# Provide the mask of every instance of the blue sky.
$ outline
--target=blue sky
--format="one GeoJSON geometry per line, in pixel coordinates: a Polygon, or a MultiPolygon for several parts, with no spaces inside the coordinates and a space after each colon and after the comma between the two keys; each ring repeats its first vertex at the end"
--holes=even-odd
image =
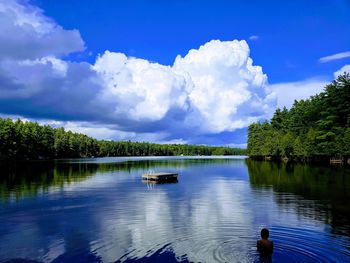
{"type": "Polygon", "coordinates": [[[144,0],[128,1],[70,1],[34,0],[30,1],[0,0],[0,11],[3,15],[0,25],[0,80],[0,112],[1,116],[20,117],[84,133],[98,138],[113,139],[148,140],[158,142],[170,142],[243,146],[246,142],[246,127],[253,121],[263,120],[269,117],[277,106],[290,106],[295,99],[306,98],[321,91],[324,85],[333,79],[337,72],[350,70],[350,1],[339,0],[329,1],[193,1],[189,0],[167,1],[144,0]]]}

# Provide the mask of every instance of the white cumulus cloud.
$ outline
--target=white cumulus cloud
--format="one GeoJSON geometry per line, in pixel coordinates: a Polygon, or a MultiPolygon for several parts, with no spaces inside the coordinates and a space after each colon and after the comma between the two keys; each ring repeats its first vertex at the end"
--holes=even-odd
{"type": "Polygon", "coordinates": [[[101,78],[103,87],[98,97],[102,102],[107,103],[113,107],[113,111],[116,116],[124,115],[136,121],[140,120],[153,121],[162,119],[172,107],[186,108],[187,88],[185,79],[180,75],[175,74],[170,67],[161,65],[157,63],[151,63],[147,60],[134,58],[127,58],[124,54],[106,51],[101,57],[98,57],[93,69],[97,72],[101,78]]]}
{"type": "Polygon", "coordinates": [[[109,104],[116,116],[122,116],[135,121],[160,121],[171,111],[177,110],[181,112],[184,126],[199,129],[198,131],[214,133],[233,130],[245,127],[251,122],[267,116],[268,111],[271,101],[267,96],[266,82],[267,78],[260,66],[253,66],[253,62],[249,55],[249,47],[245,41],[225,41],[213,40],[197,49],[192,49],[185,57],[177,56],[173,66],[164,66],[157,63],[152,63],[146,60],[127,57],[123,54],[106,51],[102,56],[98,57],[96,62],[92,67],[102,79],[102,88],[97,98],[105,104],[109,104]]]}
{"type": "Polygon", "coordinates": [[[189,93],[189,97],[192,107],[197,113],[195,118],[189,118],[191,122],[199,118],[201,121],[201,127],[204,131],[215,132],[230,131],[247,126],[249,122],[266,116],[268,103],[266,99],[267,94],[265,85],[267,78],[260,66],[253,66],[253,62],[249,55],[249,47],[245,41],[226,41],[212,40],[199,48],[190,50],[188,54],[183,58],[179,56],[175,60],[173,68],[178,73],[188,77],[193,83],[193,87],[189,93]]]}

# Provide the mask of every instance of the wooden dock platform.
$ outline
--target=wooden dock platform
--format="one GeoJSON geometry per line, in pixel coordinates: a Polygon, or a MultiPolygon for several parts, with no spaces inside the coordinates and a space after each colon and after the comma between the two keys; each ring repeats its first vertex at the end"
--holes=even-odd
{"type": "Polygon", "coordinates": [[[144,180],[157,181],[170,181],[177,180],[178,174],[176,173],[160,172],[156,172],[158,173],[147,173],[142,175],[142,179],[144,180]]]}
{"type": "Polygon", "coordinates": [[[178,183],[178,182],[177,178],[173,178],[175,179],[167,180],[147,180],[143,179],[142,182],[149,185],[155,185],[170,184],[174,184],[178,183]]]}
{"type": "Polygon", "coordinates": [[[337,159],[334,158],[330,159],[330,164],[343,164],[343,159],[337,159]]]}

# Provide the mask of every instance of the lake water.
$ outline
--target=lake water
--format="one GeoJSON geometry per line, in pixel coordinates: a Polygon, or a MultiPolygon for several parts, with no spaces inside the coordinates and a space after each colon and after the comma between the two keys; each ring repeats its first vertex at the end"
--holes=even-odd
{"type": "Polygon", "coordinates": [[[70,160],[51,162],[22,162],[14,164],[0,164],[0,262],[218,262],[259,262],[259,257],[256,251],[256,241],[259,237],[261,228],[266,227],[270,229],[270,237],[274,242],[273,262],[350,262],[350,170],[345,168],[334,168],[303,165],[288,165],[247,160],[243,158],[205,158],[164,157],[160,158],[105,158],[70,160]],[[149,170],[179,173],[178,183],[169,184],[148,184],[141,180],[141,174],[149,170]]]}

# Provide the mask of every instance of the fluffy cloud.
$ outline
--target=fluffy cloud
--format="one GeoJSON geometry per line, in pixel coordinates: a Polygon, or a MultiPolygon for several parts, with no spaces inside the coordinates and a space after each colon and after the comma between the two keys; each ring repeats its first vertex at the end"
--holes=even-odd
{"type": "Polygon", "coordinates": [[[82,51],[84,48],[84,43],[80,36],[79,30],[65,30],[48,17],[44,16],[42,10],[34,6],[27,4],[21,4],[17,1],[13,0],[0,0],[0,48],[0,58],[5,58],[30,59],[39,58],[47,56],[57,56],[66,55],[72,52],[82,51]]]}
{"type": "Polygon", "coordinates": [[[151,63],[146,60],[134,58],[128,58],[123,54],[106,51],[102,56],[98,58],[93,68],[101,78],[102,89],[98,95],[98,99],[112,106],[113,112],[116,116],[125,115],[131,119],[137,121],[141,120],[148,121],[156,121],[162,119],[171,108],[177,107],[182,109],[186,109],[187,90],[186,80],[180,75],[175,74],[171,67],[164,66],[156,63],[151,63]]]}
{"type": "Polygon", "coordinates": [[[115,116],[127,116],[129,120],[140,121],[159,121],[167,118],[167,114],[171,111],[177,111],[186,127],[196,128],[201,132],[215,132],[232,131],[238,128],[246,127],[250,122],[266,116],[271,102],[267,96],[265,85],[266,77],[260,66],[253,66],[249,53],[249,47],[245,41],[223,41],[213,40],[202,46],[197,50],[193,49],[184,57],[177,56],[172,67],[149,62],[145,60],[134,58],[128,58],[123,54],[106,51],[103,55],[98,58],[93,68],[102,79],[102,89],[98,95],[98,99],[112,108],[115,116]]]}
{"type": "Polygon", "coordinates": [[[52,20],[44,16],[42,10],[25,2],[21,4],[13,0],[8,1],[0,0],[0,114],[14,114],[33,119],[50,119],[78,124],[66,126],[71,129],[102,137],[117,139],[121,138],[146,139],[157,141],[194,141],[193,138],[234,131],[246,127],[251,121],[268,118],[275,103],[273,93],[266,87],[267,79],[261,67],[253,65],[248,45],[245,41],[225,41],[213,40],[196,49],[191,50],[184,57],[178,56],[172,66],[166,66],[118,53],[107,51],[98,56],[94,64],[64,60],[62,56],[75,52],[84,50],[84,43],[77,30],[64,30],[52,20]]]}
{"type": "Polygon", "coordinates": [[[233,131],[238,128],[246,127],[251,122],[260,118],[265,117],[269,107],[269,102],[265,88],[266,76],[262,71],[261,67],[252,65],[252,60],[249,56],[249,47],[245,41],[225,41],[213,40],[200,47],[198,50],[193,49],[183,58],[179,56],[176,59],[173,67],[176,72],[191,80],[193,86],[188,96],[192,107],[197,114],[188,118],[189,124],[198,119],[202,120],[200,128],[204,131],[213,132],[233,131]]]}

